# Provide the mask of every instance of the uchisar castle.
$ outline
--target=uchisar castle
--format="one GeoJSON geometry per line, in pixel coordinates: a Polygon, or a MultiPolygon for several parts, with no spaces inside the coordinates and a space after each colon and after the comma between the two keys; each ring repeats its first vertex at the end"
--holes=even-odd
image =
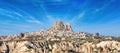
{"type": "Polygon", "coordinates": [[[92,34],[87,32],[74,32],[70,24],[71,23],[67,23],[64,25],[62,21],[57,21],[53,26],[46,30],[42,30],[34,32],[28,32],[17,34],[12,35],[8,36],[0,36],[0,53],[120,53],[120,39],[116,37],[106,36],[99,35],[99,33],[92,34]]]}

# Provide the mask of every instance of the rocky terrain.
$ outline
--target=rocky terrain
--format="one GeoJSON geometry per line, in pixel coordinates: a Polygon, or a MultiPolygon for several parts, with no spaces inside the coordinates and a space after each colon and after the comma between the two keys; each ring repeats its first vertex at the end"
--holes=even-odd
{"type": "Polygon", "coordinates": [[[70,24],[71,23],[67,23],[64,25],[62,21],[57,21],[52,27],[46,30],[42,30],[34,32],[28,32],[17,34],[12,35],[8,36],[0,36],[0,53],[120,53],[120,39],[117,37],[105,36],[99,35],[99,33],[92,34],[87,32],[74,32],[70,24]]]}

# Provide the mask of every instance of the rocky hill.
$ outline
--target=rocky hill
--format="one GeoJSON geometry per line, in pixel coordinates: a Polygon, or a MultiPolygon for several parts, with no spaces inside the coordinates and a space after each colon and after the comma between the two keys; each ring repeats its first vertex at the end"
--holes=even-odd
{"type": "Polygon", "coordinates": [[[9,36],[1,36],[0,39],[0,53],[120,53],[120,45],[119,38],[117,38],[109,36],[102,36],[98,34],[100,33],[93,34],[86,32],[74,32],[70,24],[71,23],[67,23],[64,25],[62,21],[57,21],[53,26],[46,30],[42,30],[34,32],[28,32],[17,34],[16,34],[9,36]]]}

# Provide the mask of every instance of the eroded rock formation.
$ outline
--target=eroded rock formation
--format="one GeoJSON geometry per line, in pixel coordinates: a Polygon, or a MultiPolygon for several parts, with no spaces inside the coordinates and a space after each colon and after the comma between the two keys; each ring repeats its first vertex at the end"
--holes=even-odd
{"type": "Polygon", "coordinates": [[[68,23],[67,22],[65,26],[62,21],[57,21],[51,28],[47,30],[43,30],[34,32],[29,32],[25,33],[17,34],[10,36],[1,36],[0,39],[0,53],[120,53],[120,42],[117,41],[112,39],[112,36],[109,40],[109,37],[101,36],[96,35],[96,36],[93,34],[86,32],[73,32],[71,25],[68,23]]]}

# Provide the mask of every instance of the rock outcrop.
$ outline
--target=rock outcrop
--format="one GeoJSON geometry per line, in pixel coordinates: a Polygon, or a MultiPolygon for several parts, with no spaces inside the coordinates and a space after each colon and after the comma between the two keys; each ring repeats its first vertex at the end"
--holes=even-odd
{"type": "Polygon", "coordinates": [[[72,32],[73,31],[71,26],[70,23],[66,23],[65,28],[66,31],[68,31],[72,32]]]}
{"type": "Polygon", "coordinates": [[[71,26],[70,23],[66,23],[66,25],[64,25],[62,21],[58,21],[53,25],[55,26],[53,26],[48,30],[55,31],[67,31],[72,32],[73,31],[71,26]]]}

